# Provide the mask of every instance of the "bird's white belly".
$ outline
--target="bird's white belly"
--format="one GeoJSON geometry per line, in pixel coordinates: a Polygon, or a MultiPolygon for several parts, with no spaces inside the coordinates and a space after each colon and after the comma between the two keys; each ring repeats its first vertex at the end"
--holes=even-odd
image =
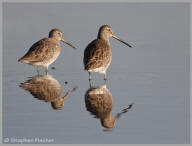
{"type": "Polygon", "coordinates": [[[113,57],[110,57],[110,61],[108,62],[109,63],[104,66],[101,66],[101,67],[90,70],[88,71],[91,72],[98,72],[102,74],[105,74],[107,69],[108,69],[109,66],[111,62],[112,58],[113,57]]]}
{"type": "Polygon", "coordinates": [[[105,74],[106,72],[106,68],[104,67],[99,67],[101,68],[97,68],[89,71],[92,72],[98,72],[102,74],[105,74]]]}
{"type": "Polygon", "coordinates": [[[56,51],[53,55],[53,56],[48,59],[46,59],[42,62],[37,62],[36,65],[41,66],[47,67],[48,66],[54,62],[58,57],[60,55],[60,51],[58,52],[56,54],[56,51]]]}
{"type": "Polygon", "coordinates": [[[56,53],[58,54],[54,54],[53,57],[46,61],[44,66],[48,66],[54,62],[58,57],[60,53],[56,53]]]}

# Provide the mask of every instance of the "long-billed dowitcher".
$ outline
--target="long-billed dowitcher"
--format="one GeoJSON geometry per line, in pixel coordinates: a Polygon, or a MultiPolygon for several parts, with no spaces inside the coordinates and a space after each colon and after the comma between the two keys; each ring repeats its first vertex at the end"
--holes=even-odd
{"type": "Polygon", "coordinates": [[[47,72],[48,74],[48,66],[54,62],[56,60],[60,53],[60,41],[62,41],[67,44],[73,48],[75,48],[72,44],[65,40],[64,40],[62,36],[62,32],[58,29],[52,29],[49,33],[49,37],[41,40],[32,45],[28,52],[22,57],[17,61],[25,63],[32,65],[37,66],[38,74],[39,72],[39,66],[41,66],[45,67],[46,74],[47,72]]]}
{"type": "Polygon", "coordinates": [[[47,102],[51,102],[51,105],[53,109],[58,110],[62,109],[64,106],[64,100],[78,87],[74,87],[71,91],[70,89],[62,98],[62,87],[59,82],[50,75],[38,75],[33,77],[32,77],[28,80],[23,83],[20,84],[20,88],[21,87],[26,90],[30,92],[34,97],[40,100],[47,102]]]}
{"type": "Polygon", "coordinates": [[[106,71],[109,66],[111,62],[112,56],[110,45],[109,38],[112,37],[118,40],[128,46],[131,47],[131,45],[114,35],[114,34],[112,31],[112,30],[111,26],[107,25],[104,25],[100,27],[98,34],[97,39],[93,40],[86,48],[84,52],[84,69],[88,71],[89,73],[89,80],[91,80],[91,72],[98,72],[102,74],[104,74],[104,78],[106,81],[106,71]]]}

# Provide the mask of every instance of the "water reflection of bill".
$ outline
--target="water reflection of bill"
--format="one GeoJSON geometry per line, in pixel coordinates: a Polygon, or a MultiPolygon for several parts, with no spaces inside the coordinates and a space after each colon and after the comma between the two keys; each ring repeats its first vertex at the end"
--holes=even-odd
{"type": "Polygon", "coordinates": [[[58,81],[50,75],[48,74],[46,75],[39,75],[32,77],[31,77],[23,83],[20,84],[20,87],[30,92],[33,96],[33,97],[46,102],[50,102],[53,109],[58,110],[62,109],[64,106],[64,100],[78,87],[74,87],[71,91],[70,89],[63,97],[62,94],[62,87],[58,81]]]}
{"type": "Polygon", "coordinates": [[[108,128],[103,131],[111,131],[114,127],[117,119],[120,118],[121,115],[127,112],[128,112],[128,110],[132,108],[133,104],[133,103],[129,105],[126,109],[124,109],[120,112],[115,115],[117,116],[112,117],[113,102],[113,98],[112,95],[106,85],[106,82],[104,85],[97,87],[93,87],[91,81],[90,83],[90,88],[86,91],[85,96],[85,103],[87,111],[88,111],[96,117],[94,118],[99,118],[101,122],[101,125],[106,128],[108,128]]]}

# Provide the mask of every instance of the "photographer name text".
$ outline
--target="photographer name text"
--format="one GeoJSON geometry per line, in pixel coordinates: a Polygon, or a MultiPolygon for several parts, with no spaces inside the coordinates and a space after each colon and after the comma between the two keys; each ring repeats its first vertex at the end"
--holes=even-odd
{"type": "Polygon", "coordinates": [[[36,138],[38,137],[32,138],[16,138],[12,137],[10,138],[4,138],[4,143],[14,143],[14,144],[18,143],[22,144],[23,143],[40,143],[44,144],[49,143],[53,143],[54,141],[54,139],[52,138],[36,138]]]}

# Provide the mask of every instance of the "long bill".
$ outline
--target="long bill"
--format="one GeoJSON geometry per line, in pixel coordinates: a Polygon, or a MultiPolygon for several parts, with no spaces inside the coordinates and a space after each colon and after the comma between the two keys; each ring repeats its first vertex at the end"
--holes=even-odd
{"type": "Polygon", "coordinates": [[[63,97],[63,99],[65,99],[73,92],[79,87],[75,86],[72,90],[68,91],[63,97]]]}
{"type": "Polygon", "coordinates": [[[66,44],[70,46],[75,49],[77,48],[75,47],[70,43],[62,38],[62,40],[60,41],[62,41],[66,44]]]}
{"type": "Polygon", "coordinates": [[[119,38],[113,34],[112,37],[119,41],[123,43],[129,47],[131,48],[133,47],[126,42],[119,38]]]}

